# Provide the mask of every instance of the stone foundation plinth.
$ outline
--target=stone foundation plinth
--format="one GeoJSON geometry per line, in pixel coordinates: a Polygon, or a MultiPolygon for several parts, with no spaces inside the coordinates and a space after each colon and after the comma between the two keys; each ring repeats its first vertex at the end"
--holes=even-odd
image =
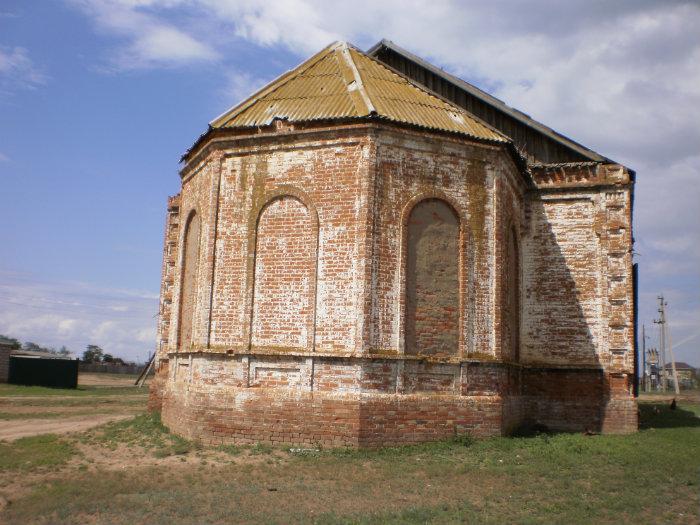
{"type": "Polygon", "coordinates": [[[524,424],[539,424],[558,431],[587,431],[611,433],[630,433],[637,429],[636,401],[622,390],[615,390],[616,383],[599,370],[589,369],[556,370],[493,362],[426,362],[419,360],[291,356],[207,354],[179,355],[160,367],[152,388],[150,407],[156,409],[161,402],[163,423],[176,433],[209,444],[266,442],[331,447],[370,447],[406,444],[444,439],[464,434],[480,437],[506,435],[524,424]]]}
{"type": "Polygon", "coordinates": [[[405,444],[444,439],[467,433],[476,436],[501,435],[503,403],[499,396],[448,396],[353,394],[340,395],[327,393],[293,392],[279,392],[262,389],[247,389],[232,392],[223,398],[195,390],[165,396],[162,415],[163,422],[173,431],[190,439],[196,439],[209,444],[262,442],[330,446],[368,447],[405,444]]]}

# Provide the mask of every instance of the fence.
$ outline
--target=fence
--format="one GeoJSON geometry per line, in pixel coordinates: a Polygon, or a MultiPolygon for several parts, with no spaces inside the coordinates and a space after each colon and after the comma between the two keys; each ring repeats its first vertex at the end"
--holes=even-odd
{"type": "Polygon", "coordinates": [[[143,369],[144,365],[130,364],[123,364],[125,365],[106,363],[87,363],[80,361],[79,368],[80,372],[93,373],[131,374],[140,374],[143,369]]]}

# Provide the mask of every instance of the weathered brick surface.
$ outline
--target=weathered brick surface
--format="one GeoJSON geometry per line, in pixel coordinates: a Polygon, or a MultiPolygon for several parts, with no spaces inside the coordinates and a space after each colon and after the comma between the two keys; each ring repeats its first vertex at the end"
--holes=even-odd
{"type": "Polygon", "coordinates": [[[167,354],[168,342],[172,312],[172,305],[175,274],[175,268],[178,250],[179,220],[179,208],[180,200],[179,195],[168,199],[164,237],[163,260],[162,265],[160,299],[158,330],[157,350],[156,359],[164,358],[167,354]]]}
{"type": "Polygon", "coordinates": [[[449,437],[467,432],[477,436],[489,436],[501,433],[501,400],[497,397],[461,397],[430,395],[381,396],[345,395],[288,390],[277,391],[252,389],[231,391],[217,395],[192,389],[166,394],[163,409],[167,417],[165,422],[172,430],[190,438],[196,438],[210,444],[255,442],[260,440],[279,443],[331,446],[376,446],[418,442],[449,437]]]}
{"type": "Polygon", "coordinates": [[[169,376],[168,371],[168,358],[161,358],[154,364],[155,368],[155,372],[154,376],[150,382],[149,395],[147,406],[149,411],[158,411],[162,409],[163,403],[163,395],[166,387],[166,383],[169,376]]]}
{"type": "Polygon", "coordinates": [[[459,218],[446,202],[438,199],[425,199],[416,204],[409,214],[407,228],[406,292],[406,343],[405,350],[407,354],[454,355],[459,349],[459,323],[460,315],[459,270],[460,253],[459,246],[459,218]]]}
{"type": "Polygon", "coordinates": [[[185,226],[182,273],[181,278],[181,300],[178,324],[178,343],[181,348],[190,348],[193,343],[193,326],[196,306],[197,278],[199,271],[199,259],[201,223],[199,214],[192,210],[187,218],[185,226]]]}
{"type": "Polygon", "coordinates": [[[313,328],[315,300],[317,225],[312,219],[310,210],[300,201],[293,197],[285,196],[278,198],[267,204],[260,214],[257,225],[256,238],[252,332],[252,346],[257,347],[276,346],[280,347],[304,349],[313,347],[313,328]]]}
{"type": "Polygon", "coordinates": [[[630,182],[621,167],[533,169],[534,184],[520,170],[504,148],[381,124],[296,127],[278,123],[255,134],[216,138],[191,157],[183,172],[182,191],[166,227],[157,378],[152,389],[151,406],[162,406],[163,421],[176,432],[213,443],[258,441],[363,446],[425,441],[467,432],[482,436],[505,434],[524,422],[539,422],[558,429],[627,432],[636,428],[636,405],[630,393],[632,326],[630,182]],[[200,242],[193,283],[191,344],[180,343],[177,311],[181,313],[185,229],[178,225],[194,211],[200,219],[200,242]]]}

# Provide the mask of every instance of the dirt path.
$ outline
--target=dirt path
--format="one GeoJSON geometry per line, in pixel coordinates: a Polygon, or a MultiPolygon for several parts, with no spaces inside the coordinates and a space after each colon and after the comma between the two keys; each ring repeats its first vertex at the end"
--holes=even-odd
{"type": "Polygon", "coordinates": [[[31,418],[33,414],[41,414],[32,418],[34,419],[45,419],[47,413],[50,413],[52,418],[64,416],[77,415],[98,414],[104,412],[109,412],[113,414],[124,414],[129,413],[134,415],[143,411],[143,407],[138,405],[123,405],[115,404],[92,406],[94,405],[54,406],[16,405],[3,405],[0,401],[0,421],[3,420],[2,414],[17,415],[22,418],[31,418]]]}
{"type": "Polygon", "coordinates": [[[50,433],[55,434],[63,434],[73,432],[86,430],[90,428],[110,422],[126,419],[134,416],[131,414],[121,414],[113,415],[89,415],[56,419],[25,419],[4,421],[0,422],[0,440],[5,440],[12,441],[24,437],[50,433]]]}
{"type": "Polygon", "coordinates": [[[119,387],[128,387],[133,386],[138,376],[129,374],[115,374],[83,372],[79,374],[78,382],[80,386],[96,386],[119,387]]]}

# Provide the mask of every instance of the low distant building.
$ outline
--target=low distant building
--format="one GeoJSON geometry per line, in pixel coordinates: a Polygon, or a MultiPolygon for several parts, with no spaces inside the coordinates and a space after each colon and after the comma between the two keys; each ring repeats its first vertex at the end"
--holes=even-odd
{"type": "Polygon", "coordinates": [[[32,386],[41,386],[57,388],[77,388],[78,380],[78,360],[73,357],[42,351],[19,349],[13,347],[8,354],[6,378],[4,382],[21,385],[32,386]]]}
{"type": "MultiPolygon", "coordinates": [[[[678,379],[679,387],[683,389],[688,389],[695,388],[698,383],[696,375],[696,369],[684,362],[676,362],[675,369],[676,367],[676,374],[678,379]]],[[[667,376],[669,381],[672,385],[673,379],[673,369],[671,364],[666,365],[667,376]]]]}

